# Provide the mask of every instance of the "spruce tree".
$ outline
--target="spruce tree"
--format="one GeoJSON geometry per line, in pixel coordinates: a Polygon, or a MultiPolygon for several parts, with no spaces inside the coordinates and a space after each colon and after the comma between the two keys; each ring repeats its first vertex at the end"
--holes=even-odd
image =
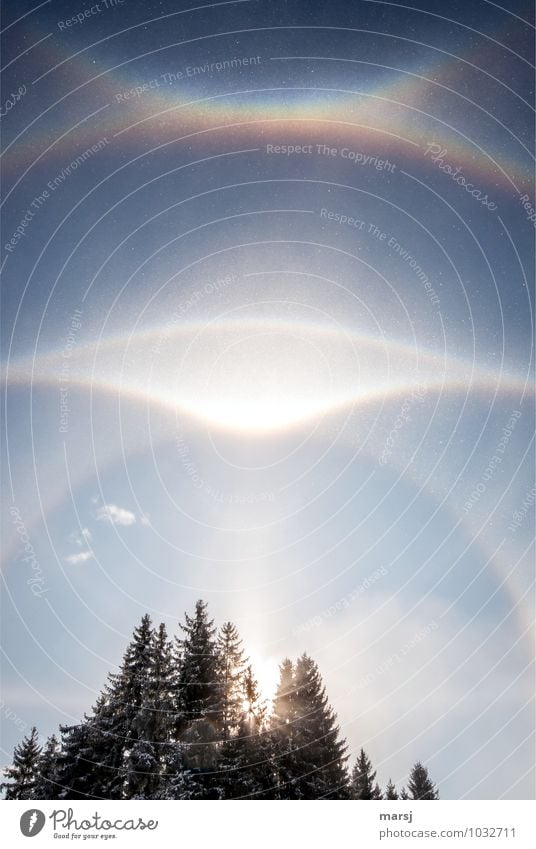
{"type": "Polygon", "coordinates": [[[45,800],[52,799],[56,799],[59,791],[59,786],[57,780],[57,773],[59,749],[59,741],[54,734],[48,738],[39,758],[37,765],[37,776],[33,798],[45,800]]]}
{"type": "Polygon", "coordinates": [[[92,760],[86,760],[82,754],[86,750],[89,737],[89,724],[87,720],[77,725],[69,726],[60,725],[61,745],[56,764],[56,790],[51,798],[75,800],[94,797],[90,792],[93,788],[93,774],[94,764],[92,760]]]}
{"type": "Polygon", "coordinates": [[[59,797],[69,799],[95,798],[100,799],[118,799],[143,796],[147,785],[158,770],[151,741],[147,742],[145,727],[147,715],[146,707],[151,687],[151,669],[154,659],[153,632],[149,615],[144,615],[125,652],[119,672],[110,674],[107,683],[92,712],[80,725],[62,728],[62,748],[58,761],[58,781],[62,786],[59,797]]]}
{"type": "Polygon", "coordinates": [[[283,728],[295,717],[294,702],[295,689],[294,678],[294,670],[292,662],[286,657],[279,667],[280,677],[273,703],[271,719],[272,725],[277,728],[283,728]]]}
{"type": "Polygon", "coordinates": [[[56,793],[52,798],[69,800],[121,798],[116,791],[116,780],[121,764],[115,743],[114,718],[105,696],[101,693],[90,715],[85,714],[82,723],[70,726],[60,726],[61,744],[56,760],[56,793]]]}
{"type": "MultiPolygon", "coordinates": [[[[316,663],[304,653],[294,665],[287,657],[280,666],[280,679],[269,720],[252,668],[246,662],[236,627],[226,622],[217,637],[205,603],[198,600],[193,617],[187,616],[175,650],[162,623],[155,633],[148,615],[143,617],[125,651],[118,673],[111,674],[93,709],[77,725],[61,726],[61,745],[53,734],[41,750],[35,728],[15,747],[12,765],[5,770],[6,799],[49,799],[68,800],[142,798],[167,799],[310,799],[331,798],[382,799],[382,794],[369,758],[361,748],[349,782],[346,765],[347,754],[316,663]]],[[[439,792],[421,762],[412,768],[407,787],[398,792],[390,778],[383,797],[388,800],[439,799],[439,792]]]]}
{"type": "Polygon", "coordinates": [[[207,797],[204,782],[204,775],[188,765],[187,745],[176,743],[166,766],[166,771],[154,798],[161,800],[171,799],[176,800],[200,800],[207,797]]]}
{"type": "Polygon", "coordinates": [[[252,666],[248,665],[244,673],[243,688],[244,701],[243,704],[243,711],[249,721],[254,721],[255,727],[259,728],[263,726],[266,718],[266,703],[262,698],[258,683],[253,672],[252,666]]]}
{"type": "Polygon", "coordinates": [[[427,768],[423,766],[420,762],[417,762],[412,769],[408,782],[409,799],[418,800],[435,800],[439,799],[439,793],[435,785],[430,779],[427,768]]]}
{"type": "Polygon", "coordinates": [[[152,653],[148,679],[148,688],[142,708],[144,718],[143,723],[145,739],[138,744],[138,751],[143,752],[143,743],[146,747],[146,754],[154,759],[146,773],[143,795],[148,798],[156,797],[159,793],[161,783],[168,764],[173,757],[173,746],[172,742],[175,722],[175,706],[176,674],[172,643],[168,638],[165,624],[161,623],[157,632],[153,633],[152,653]]]}
{"type": "Polygon", "coordinates": [[[38,740],[38,733],[36,728],[32,727],[31,731],[14,749],[12,765],[4,770],[4,774],[10,781],[1,783],[0,789],[6,789],[5,800],[22,800],[33,799],[38,775],[38,766],[41,750],[38,740]]]}
{"type": "Polygon", "coordinates": [[[390,777],[386,786],[383,798],[386,800],[398,800],[399,796],[395,786],[392,781],[390,777]]]}
{"type": "Polygon", "coordinates": [[[376,772],[372,770],[372,765],[370,760],[362,748],[354,766],[351,776],[350,784],[351,792],[351,798],[359,800],[378,800],[382,798],[381,791],[377,782],[375,782],[376,776],[376,772]]]}
{"type": "Polygon", "coordinates": [[[235,799],[239,798],[266,799],[276,798],[276,776],[273,762],[272,737],[265,723],[265,708],[251,665],[245,671],[243,687],[245,697],[242,707],[242,711],[237,733],[224,742],[218,764],[220,793],[221,799],[235,799]]]}
{"type": "Polygon", "coordinates": [[[223,799],[277,799],[277,776],[274,765],[272,747],[272,737],[269,730],[257,724],[256,718],[243,714],[237,735],[224,742],[218,765],[218,782],[220,790],[219,796],[223,799]]]}
{"type": "Polygon", "coordinates": [[[217,669],[221,692],[221,729],[223,741],[229,739],[238,729],[241,719],[245,699],[244,680],[246,665],[241,639],[234,624],[227,621],[221,628],[217,640],[217,652],[218,656],[217,669]]]}
{"type": "Polygon", "coordinates": [[[281,668],[281,678],[275,700],[272,724],[280,797],[298,799],[345,798],[348,792],[348,777],[346,767],[346,743],[340,739],[335,715],[329,704],[317,664],[305,654],[298,659],[294,671],[289,661],[285,661],[281,668]]]}
{"type": "Polygon", "coordinates": [[[219,769],[220,749],[218,732],[213,722],[205,718],[200,718],[192,721],[187,729],[183,732],[179,746],[181,756],[182,770],[187,774],[180,777],[182,786],[187,779],[190,798],[211,799],[217,799],[221,798],[219,779],[219,769]]]}
{"type": "Polygon", "coordinates": [[[270,726],[275,769],[277,773],[277,792],[279,798],[297,798],[294,791],[293,780],[299,773],[299,765],[297,761],[296,746],[294,742],[294,729],[297,716],[295,698],[294,666],[289,658],[285,658],[279,666],[280,678],[273,702],[270,726]]]}
{"type": "Polygon", "coordinates": [[[174,666],[173,647],[168,638],[165,624],[161,623],[157,631],[152,633],[149,649],[144,691],[142,695],[136,722],[136,739],[128,755],[129,775],[128,798],[151,798],[157,795],[164,771],[172,750],[171,744],[174,728],[175,716],[174,693],[176,686],[176,671],[174,666]]]}
{"type": "Polygon", "coordinates": [[[154,663],[154,634],[149,616],[145,614],[142,618],[140,625],[135,628],[132,639],[125,652],[119,672],[109,676],[109,684],[104,688],[108,699],[104,719],[112,719],[107,732],[113,752],[113,764],[117,766],[116,778],[111,783],[110,790],[115,798],[143,798],[150,786],[158,767],[152,739],[147,739],[146,727],[152,682],[152,670],[154,663]]]}
{"type": "Polygon", "coordinates": [[[184,637],[177,639],[177,652],[178,668],[176,734],[178,739],[194,720],[205,719],[212,723],[218,730],[221,726],[221,687],[218,678],[218,657],[213,620],[209,620],[206,603],[199,599],[196,604],[194,617],[185,614],[185,624],[180,625],[184,637]]]}
{"type": "Polygon", "coordinates": [[[308,655],[304,654],[297,661],[295,671],[295,689],[294,698],[296,717],[294,722],[293,737],[299,761],[300,775],[293,784],[298,790],[299,798],[309,799],[332,798],[345,798],[348,791],[348,776],[346,766],[347,757],[345,741],[341,740],[335,713],[329,704],[325,689],[316,663],[308,655]]]}

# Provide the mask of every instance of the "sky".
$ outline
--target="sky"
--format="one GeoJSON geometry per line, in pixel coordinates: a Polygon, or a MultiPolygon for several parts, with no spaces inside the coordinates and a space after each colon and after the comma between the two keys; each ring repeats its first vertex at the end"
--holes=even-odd
{"type": "Polygon", "coordinates": [[[534,453],[533,289],[534,259],[533,4],[528,3],[356,0],[352,2],[148,2],[100,0],[96,3],[6,1],[2,21],[4,77],[0,117],[3,141],[2,300],[3,531],[2,580],[2,757],[5,764],[21,735],[35,723],[43,736],[82,717],[119,661],[134,626],[145,612],[172,631],[201,596],[217,622],[236,621],[267,697],[273,692],[279,660],[306,652],[316,659],[352,754],[363,745],[384,782],[404,783],[415,760],[425,761],[444,798],[533,798],[534,453]]]}

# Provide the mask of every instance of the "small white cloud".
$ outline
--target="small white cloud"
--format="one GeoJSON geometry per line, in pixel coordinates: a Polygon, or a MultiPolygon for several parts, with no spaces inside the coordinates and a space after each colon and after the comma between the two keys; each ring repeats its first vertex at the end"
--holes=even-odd
{"type": "Polygon", "coordinates": [[[82,528],[80,532],[76,532],[76,531],[69,535],[69,542],[75,544],[81,548],[85,546],[90,545],[92,540],[92,534],[88,528],[82,528]]]}
{"type": "Polygon", "coordinates": [[[126,509],[113,504],[105,504],[97,510],[96,516],[97,520],[109,521],[112,525],[130,526],[136,522],[136,517],[134,513],[126,509]]]}
{"type": "Polygon", "coordinates": [[[72,565],[77,565],[83,563],[87,561],[93,557],[93,552],[89,551],[83,551],[68,556],[65,558],[66,562],[72,565]]]}
{"type": "Polygon", "coordinates": [[[151,525],[150,517],[146,515],[142,515],[140,521],[143,526],[150,527],[151,525]]]}

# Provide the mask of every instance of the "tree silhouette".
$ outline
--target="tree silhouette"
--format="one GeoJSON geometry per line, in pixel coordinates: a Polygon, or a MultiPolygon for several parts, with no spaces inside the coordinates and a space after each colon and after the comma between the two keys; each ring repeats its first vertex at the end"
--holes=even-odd
{"type": "MultiPolygon", "coordinates": [[[[382,799],[382,794],[369,758],[362,748],[349,778],[347,770],[347,750],[315,661],[305,653],[294,662],[285,657],[280,667],[280,679],[269,716],[252,667],[246,659],[237,627],[228,621],[217,634],[205,602],[199,600],[191,617],[188,613],[174,646],[163,623],[155,630],[147,613],[134,630],[118,671],[110,674],[94,706],[77,725],[60,726],[60,741],[52,734],[41,749],[35,727],[14,749],[12,764],[3,771],[7,780],[1,785],[7,800],[50,799],[64,800],[113,799],[382,799]]],[[[390,778],[385,789],[385,800],[438,799],[440,795],[421,762],[414,765],[407,786],[398,793],[390,778]]]]}
{"type": "Polygon", "coordinates": [[[350,786],[351,798],[361,800],[378,800],[382,798],[382,793],[376,780],[376,772],[373,771],[371,762],[362,747],[351,774],[350,786]]]}
{"type": "Polygon", "coordinates": [[[439,797],[439,793],[436,787],[429,777],[428,770],[418,761],[412,769],[408,782],[408,789],[410,798],[416,800],[437,800],[439,797]]]}
{"type": "Polygon", "coordinates": [[[41,750],[38,740],[38,733],[36,728],[32,727],[31,731],[14,749],[13,764],[4,771],[5,776],[11,781],[2,783],[1,788],[6,790],[5,800],[22,800],[34,798],[34,794],[38,772],[38,766],[41,750]]]}

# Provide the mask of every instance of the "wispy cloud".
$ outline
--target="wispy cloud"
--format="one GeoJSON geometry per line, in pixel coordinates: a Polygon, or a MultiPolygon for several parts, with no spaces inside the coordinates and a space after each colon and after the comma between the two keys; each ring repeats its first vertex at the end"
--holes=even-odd
{"type": "Polygon", "coordinates": [[[93,551],[82,551],[69,555],[65,558],[66,562],[72,565],[77,565],[85,562],[93,558],[93,551]]]}
{"type": "Polygon", "coordinates": [[[76,531],[69,535],[69,541],[73,544],[75,544],[80,547],[89,546],[92,541],[92,535],[90,531],[86,526],[79,531],[80,532],[76,531]]]}
{"type": "Polygon", "coordinates": [[[129,526],[135,524],[137,520],[135,514],[129,510],[113,504],[105,504],[97,510],[96,516],[97,520],[104,521],[109,521],[112,525],[129,526]]]}

